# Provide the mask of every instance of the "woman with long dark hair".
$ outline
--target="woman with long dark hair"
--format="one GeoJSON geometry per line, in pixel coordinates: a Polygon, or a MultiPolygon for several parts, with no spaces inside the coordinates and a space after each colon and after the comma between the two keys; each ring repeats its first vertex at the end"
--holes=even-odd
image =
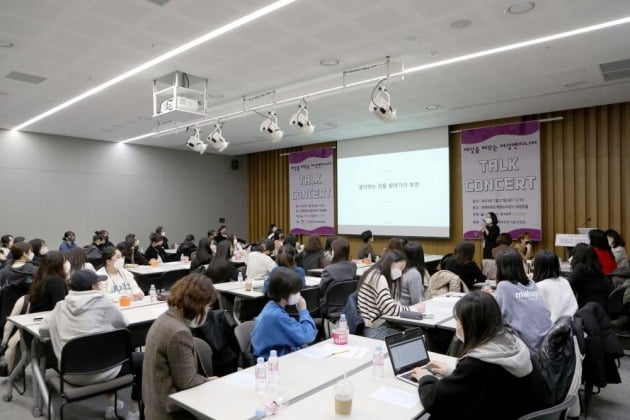
{"type": "Polygon", "coordinates": [[[627,268],[630,266],[627,254],[625,248],[625,241],[618,232],[612,229],[606,231],[607,238],[616,263],[618,268],[627,268]]]}
{"type": "Polygon", "coordinates": [[[545,393],[546,386],[542,376],[532,363],[530,353],[526,345],[520,339],[505,328],[501,310],[492,296],[484,292],[472,292],[461,298],[454,306],[454,316],[456,323],[456,335],[463,343],[456,368],[452,370],[443,362],[433,360],[428,363],[426,367],[414,369],[414,377],[419,381],[418,390],[422,405],[434,420],[451,419],[498,419],[509,420],[516,419],[527,413],[541,409],[548,405],[545,393]],[[442,379],[437,378],[430,373],[442,375],[442,379]]]}
{"type": "Polygon", "coordinates": [[[551,328],[551,315],[535,282],[531,281],[525,273],[523,259],[515,249],[508,249],[498,254],[496,259],[497,267],[497,281],[496,298],[501,310],[504,321],[512,328],[534,353],[538,351],[544,338],[551,328]]]}
{"type": "Polygon", "coordinates": [[[403,305],[399,303],[401,289],[399,283],[406,265],[406,258],[403,252],[399,250],[393,250],[387,252],[382,258],[363,274],[358,283],[358,307],[365,324],[364,335],[371,338],[381,339],[397,330],[386,325],[383,315],[397,315],[404,310],[410,310],[424,313],[425,308],[424,304],[420,303],[410,306],[403,305]]]}
{"type": "Polygon", "coordinates": [[[534,261],[533,279],[536,283],[545,303],[551,314],[551,320],[554,324],[559,317],[567,315],[572,317],[578,308],[577,301],[569,283],[566,279],[560,276],[560,266],[558,257],[553,251],[544,250],[536,254],[534,261]]]}
{"type": "Polygon", "coordinates": [[[191,272],[199,267],[211,263],[213,253],[211,248],[213,240],[210,238],[203,238],[200,239],[198,248],[196,252],[195,256],[191,262],[191,272]]]}
{"type": "Polygon", "coordinates": [[[403,305],[413,305],[422,301],[424,286],[424,281],[428,279],[429,275],[425,265],[424,256],[424,251],[422,245],[418,242],[412,241],[405,244],[403,251],[407,259],[407,264],[401,280],[401,292],[399,301],[403,305]]]}
{"type": "Polygon", "coordinates": [[[448,270],[458,275],[469,289],[473,289],[476,282],[484,282],[487,278],[481,271],[475,261],[473,260],[474,256],[475,247],[473,243],[468,241],[460,241],[455,247],[453,256],[446,259],[443,261],[442,269],[448,270]]]}
{"type": "Polygon", "coordinates": [[[206,271],[206,275],[212,280],[213,284],[223,283],[230,281],[236,281],[238,277],[238,271],[234,265],[230,261],[232,254],[232,245],[229,241],[225,240],[217,243],[217,251],[210,262],[206,271]]]}
{"type": "Polygon", "coordinates": [[[596,254],[601,270],[604,275],[608,275],[617,269],[617,265],[605,232],[600,229],[594,229],[589,231],[589,238],[590,244],[596,254]]]}
{"type": "Polygon", "coordinates": [[[323,247],[319,235],[310,235],[307,241],[303,251],[299,253],[296,259],[297,265],[303,268],[305,272],[307,272],[312,269],[316,269],[323,268],[327,263],[323,253],[323,247]]]}
{"type": "Polygon", "coordinates": [[[324,296],[329,286],[336,282],[354,279],[357,270],[357,266],[354,262],[349,260],[350,250],[350,244],[345,238],[337,238],[332,244],[332,262],[323,269],[320,284],[320,296],[324,296]]]}
{"type": "Polygon", "coordinates": [[[64,264],[66,260],[62,252],[58,251],[49,251],[42,260],[29,291],[29,302],[30,306],[29,311],[33,313],[52,310],[57,302],[64,299],[68,291],[66,283],[66,273],[64,268],[64,264]]]}
{"type": "Polygon", "coordinates": [[[571,263],[572,270],[568,280],[573,290],[577,296],[578,307],[580,308],[590,301],[598,302],[606,311],[608,304],[608,296],[612,290],[612,286],[611,282],[603,273],[594,248],[586,244],[580,243],[574,248],[571,263]]]}

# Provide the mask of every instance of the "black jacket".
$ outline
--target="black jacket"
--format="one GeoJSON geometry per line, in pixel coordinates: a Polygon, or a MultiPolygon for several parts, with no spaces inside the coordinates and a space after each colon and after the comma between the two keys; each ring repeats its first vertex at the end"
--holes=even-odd
{"type": "Polygon", "coordinates": [[[157,260],[159,256],[163,262],[167,262],[167,257],[164,248],[160,247],[156,249],[155,247],[149,246],[145,252],[145,257],[149,262],[152,258],[157,260]]]}
{"type": "Polygon", "coordinates": [[[597,276],[587,270],[585,265],[580,263],[575,265],[568,279],[571,286],[577,296],[577,301],[579,309],[589,302],[597,302],[605,311],[607,308],[609,295],[612,291],[612,286],[610,281],[606,276],[602,275],[597,276]]]}

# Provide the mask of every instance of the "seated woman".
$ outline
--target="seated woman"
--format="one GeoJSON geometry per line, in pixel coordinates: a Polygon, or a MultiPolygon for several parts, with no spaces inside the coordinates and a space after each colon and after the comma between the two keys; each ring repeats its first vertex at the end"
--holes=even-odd
{"type": "Polygon", "coordinates": [[[202,266],[209,264],[212,259],[213,251],[211,247],[213,239],[208,238],[202,238],[199,242],[199,246],[196,253],[194,258],[192,259],[190,268],[191,272],[202,266]]]}
{"type": "Polygon", "coordinates": [[[618,232],[612,229],[610,229],[605,232],[607,237],[608,242],[610,246],[618,268],[626,268],[630,267],[628,256],[625,249],[625,241],[618,232]]]}
{"type": "Polygon", "coordinates": [[[543,250],[536,255],[534,262],[533,280],[535,281],[544,301],[546,306],[550,310],[552,324],[555,324],[556,320],[562,316],[568,315],[572,317],[578,309],[577,301],[569,283],[566,279],[560,276],[560,266],[558,257],[553,251],[543,250]]]}
{"type": "Polygon", "coordinates": [[[512,241],[512,237],[508,234],[506,233],[502,233],[497,236],[496,242],[496,246],[490,250],[493,258],[496,258],[496,255],[500,252],[511,247],[512,241]]]}
{"type": "Polygon", "coordinates": [[[589,231],[589,238],[590,244],[597,256],[597,260],[603,274],[608,275],[617,269],[617,265],[606,235],[605,232],[599,229],[594,229],[589,231]]]}
{"type": "Polygon", "coordinates": [[[193,252],[197,251],[197,246],[195,243],[195,238],[193,234],[187,234],[185,238],[184,242],[181,243],[177,249],[176,255],[179,257],[184,256],[190,258],[193,252]]]}
{"type": "Polygon", "coordinates": [[[65,270],[68,278],[76,271],[86,269],[96,272],[95,267],[91,263],[87,262],[87,258],[84,249],[79,247],[76,247],[66,253],[65,270]]]}
{"type": "Polygon", "coordinates": [[[509,420],[516,419],[527,413],[542,409],[548,405],[547,398],[544,394],[546,387],[544,379],[532,363],[527,346],[516,336],[504,328],[501,311],[495,300],[489,294],[482,292],[473,292],[464,296],[455,304],[454,315],[456,322],[456,336],[464,343],[456,367],[452,372],[445,363],[438,361],[430,361],[425,368],[414,368],[414,376],[419,382],[418,391],[423,408],[431,414],[431,420],[470,419],[496,419],[509,420]],[[439,379],[432,375],[429,370],[444,377],[439,379]]]}
{"type": "Polygon", "coordinates": [[[402,276],[401,283],[400,303],[407,306],[422,302],[422,298],[424,293],[424,282],[428,281],[429,275],[425,265],[423,248],[420,243],[413,241],[407,243],[404,247],[404,252],[407,259],[407,264],[402,276]]]}
{"type": "Polygon", "coordinates": [[[48,252],[48,248],[46,242],[42,239],[37,238],[29,241],[32,247],[33,256],[30,262],[36,266],[39,266],[43,258],[48,252]]]}
{"type": "Polygon", "coordinates": [[[586,244],[580,243],[574,248],[571,263],[572,270],[568,280],[573,290],[577,296],[578,307],[580,308],[590,301],[596,302],[607,311],[608,303],[608,297],[613,288],[610,280],[603,274],[594,248],[586,244]]]}
{"type": "Polygon", "coordinates": [[[296,260],[297,265],[303,268],[305,272],[307,272],[312,269],[318,269],[323,267],[328,264],[324,256],[322,244],[319,235],[311,235],[308,240],[304,248],[304,250],[297,255],[296,260]]]}
{"type": "Polygon", "coordinates": [[[423,302],[410,306],[402,305],[395,299],[399,299],[400,287],[398,283],[406,266],[406,259],[404,253],[398,250],[393,250],[386,253],[382,258],[363,274],[358,284],[358,307],[365,324],[364,335],[371,338],[381,339],[397,330],[387,326],[385,321],[381,316],[386,315],[398,316],[401,310],[409,310],[423,312],[425,308],[423,302]]]}
{"type": "Polygon", "coordinates": [[[66,253],[73,249],[78,247],[75,242],[76,237],[74,232],[72,231],[66,231],[63,236],[61,244],[59,246],[59,251],[66,253]]]}
{"type": "MultiPolygon", "coordinates": [[[[332,244],[337,238],[337,236],[333,235],[331,235],[326,238],[324,245],[323,253],[327,264],[331,263],[333,257],[332,254],[332,244]]],[[[295,246],[295,244],[292,245],[295,246]]]]}
{"type": "Polygon", "coordinates": [[[456,274],[466,285],[469,289],[473,289],[476,282],[484,282],[487,278],[473,260],[474,256],[475,246],[472,242],[466,241],[460,241],[455,247],[453,256],[443,260],[442,269],[448,270],[456,274]]]}
{"type": "Polygon", "coordinates": [[[349,242],[343,238],[337,238],[332,244],[332,259],[331,264],[328,265],[323,269],[320,284],[320,296],[324,296],[328,288],[335,282],[354,279],[357,270],[357,266],[354,262],[349,261],[350,249],[349,242]]]}
{"type": "Polygon", "coordinates": [[[524,260],[531,260],[534,256],[532,240],[528,232],[524,232],[519,235],[518,240],[512,246],[517,250],[524,260]]]}
{"type": "Polygon", "coordinates": [[[316,337],[317,331],[315,324],[306,307],[306,302],[300,294],[301,280],[294,270],[283,267],[277,267],[270,276],[268,295],[270,299],[256,319],[251,335],[251,343],[254,355],[267,359],[271,350],[276,350],[279,357],[314,341],[316,337]],[[286,305],[296,305],[300,317],[297,321],[288,315],[285,309],[286,305]]]}
{"type": "Polygon", "coordinates": [[[510,326],[533,352],[538,352],[544,338],[552,327],[550,311],[548,310],[536,283],[530,280],[525,273],[523,260],[518,252],[512,248],[498,254],[496,259],[497,267],[497,280],[496,297],[505,323],[510,326]]]}
{"type": "Polygon", "coordinates": [[[160,236],[162,240],[162,244],[161,246],[166,249],[170,249],[169,248],[168,238],[166,236],[166,232],[163,226],[157,226],[155,230],[155,234],[160,235],[160,236]]]}
{"type": "Polygon", "coordinates": [[[296,249],[290,245],[283,245],[280,250],[276,258],[276,262],[278,266],[272,269],[264,283],[263,292],[267,296],[269,289],[269,284],[274,272],[281,267],[288,268],[296,272],[300,280],[301,288],[306,287],[305,273],[303,269],[295,264],[296,249]]]}
{"type": "Polygon", "coordinates": [[[163,240],[162,236],[158,233],[152,233],[149,238],[150,242],[150,245],[145,252],[145,258],[149,261],[154,260],[158,261],[158,263],[167,261],[167,257],[163,245],[163,240]]]}
{"type": "Polygon", "coordinates": [[[207,268],[206,275],[212,280],[213,284],[222,283],[232,281],[236,281],[238,277],[238,271],[234,265],[230,262],[232,245],[231,241],[224,240],[217,244],[217,250],[207,268]]]}
{"type": "Polygon", "coordinates": [[[49,251],[42,260],[29,291],[29,312],[33,313],[52,310],[57,302],[64,299],[67,293],[66,278],[67,275],[64,267],[66,260],[62,252],[58,251],[49,251]]]}
{"type": "Polygon", "coordinates": [[[251,252],[247,255],[246,266],[246,277],[249,279],[264,279],[268,277],[270,272],[276,265],[271,256],[274,250],[273,241],[269,239],[263,239],[256,247],[252,247],[251,252]]]}
{"type": "Polygon", "coordinates": [[[107,277],[100,285],[104,293],[109,296],[112,301],[118,301],[121,296],[129,296],[134,300],[143,300],[144,294],[138,285],[132,273],[124,268],[124,259],[120,251],[115,248],[106,248],[102,254],[105,265],[97,271],[97,274],[107,277]]]}
{"type": "Polygon", "coordinates": [[[125,261],[125,265],[135,266],[138,265],[147,265],[148,262],[144,255],[139,251],[139,241],[134,233],[126,234],[125,242],[121,251],[125,261]]]}
{"type": "Polygon", "coordinates": [[[372,230],[365,230],[360,235],[361,243],[359,249],[357,253],[357,258],[361,260],[368,258],[372,261],[376,261],[376,255],[371,244],[374,240],[372,230]]]}
{"type": "Polygon", "coordinates": [[[145,407],[145,418],[155,420],[165,420],[189,418],[195,418],[167,399],[170,394],[194,387],[212,379],[200,374],[193,337],[190,329],[204,324],[208,311],[216,296],[216,291],[210,279],[202,274],[190,274],[177,281],[172,287],[168,299],[168,310],[156,319],[147,333],[143,366],[142,385],[143,400],[145,407]]]}

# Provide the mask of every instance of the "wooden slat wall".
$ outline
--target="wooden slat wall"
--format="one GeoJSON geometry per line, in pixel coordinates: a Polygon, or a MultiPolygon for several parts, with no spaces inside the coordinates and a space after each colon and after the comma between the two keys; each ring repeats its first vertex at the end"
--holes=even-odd
{"type": "MultiPolygon", "coordinates": [[[[592,219],[588,225],[618,230],[630,243],[630,178],[624,170],[630,170],[630,109],[630,102],[589,108],[457,125],[449,128],[456,130],[561,116],[563,120],[541,124],[541,158],[543,241],[536,249],[553,248],[555,233],[572,233],[588,219],[592,219]]],[[[283,227],[288,227],[289,221],[288,173],[286,157],[279,157],[280,153],[302,149],[298,148],[249,155],[249,238],[258,238],[265,234],[269,223],[273,221],[283,227]]],[[[460,134],[451,134],[449,140],[451,163],[451,238],[444,240],[419,238],[427,254],[442,254],[451,252],[456,242],[461,238],[462,218],[460,134]]],[[[380,250],[387,242],[388,238],[376,238],[374,245],[375,250],[380,250]]],[[[349,238],[353,250],[357,249],[359,240],[355,237],[349,238]]],[[[330,146],[336,143],[329,143],[303,147],[303,149],[330,146]]],[[[481,247],[478,243],[476,256],[480,256],[481,247]]],[[[556,252],[563,256],[563,249],[557,247],[556,252]]]]}

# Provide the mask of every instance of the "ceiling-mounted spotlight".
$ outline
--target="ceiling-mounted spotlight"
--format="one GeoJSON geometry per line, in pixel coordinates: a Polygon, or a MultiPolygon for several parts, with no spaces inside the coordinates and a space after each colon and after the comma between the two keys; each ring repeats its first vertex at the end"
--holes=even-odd
{"type": "Polygon", "coordinates": [[[307,105],[305,100],[302,101],[304,102],[298,105],[298,111],[294,114],[292,116],[290,120],[290,125],[295,126],[299,129],[301,133],[307,136],[312,134],[316,126],[310,122],[308,112],[307,105]]]}
{"type": "Polygon", "coordinates": [[[260,126],[260,130],[266,138],[270,139],[274,143],[279,142],[283,137],[283,131],[279,128],[278,123],[277,117],[275,111],[269,111],[268,116],[263,121],[260,126]]]}
{"type": "Polygon", "coordinates": [[[224,151],[229,146],[229,142],[226,141],[222,134],[222,130],[223,122],[217,122],[213,131],[208,134],[207,140],[211,144],[213,148],[220,152],[224,151]]]}
{"type": "Polygon", "coordinates": [[[191,135],[188,140],[186,144],[189,148],[196,152],[203,154],[205,151],[208,145],[200,139],[200,132],[199,128],[193,128],[196,134],[191,135]]]}
{"type": "Polygon", "coordinates": [[[393,122],[396,118],[397,110],[391,106],[391,98],[384,84],[386,79],[382,79],[375,87],[372,92],[369,107],[369,111],[375,114],[377,118],[385,122],[393,122]]]}

